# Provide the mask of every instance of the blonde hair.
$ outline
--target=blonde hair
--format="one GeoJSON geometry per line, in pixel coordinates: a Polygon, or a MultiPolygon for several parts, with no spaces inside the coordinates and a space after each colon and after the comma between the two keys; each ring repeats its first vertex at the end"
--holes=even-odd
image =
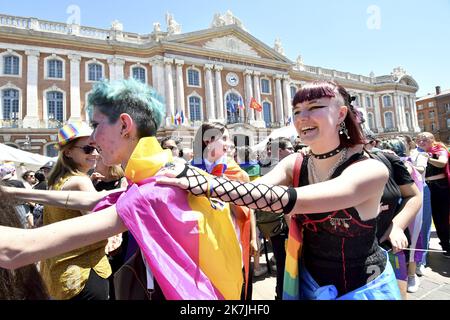
{"type": "Polygon", "coordinates": [[[87,175],[79,170],[79,165],[72,159],[68,157],[64,154],[64,151],[70,149],[75,143],[78,139],[75,139],[60,147],[57,161],[56,162],[48,177],[48,186],[49,188],[57,184],[63,177],[67,175],[76,176],[80,176],[87,175]]]}
{"type": "Polygon", "coordinates": [[[119,165],[111,165],[113,166],[109,166],[108,170],[108,174],[110,178],[117,179],[121,179],[125,175],[123,170],[121,166],[119,165]]]}

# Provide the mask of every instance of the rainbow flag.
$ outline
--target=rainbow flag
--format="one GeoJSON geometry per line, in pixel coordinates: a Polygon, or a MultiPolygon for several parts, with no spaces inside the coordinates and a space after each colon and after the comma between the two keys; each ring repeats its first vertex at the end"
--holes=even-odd
{"type": "Polygon", "coordinates": [[[178,188],[155,184],[157,178],[152,176],[165,164],[173,160],[170,151],[162,150],[155,137],[141,138],[126,167],[125,174],[130,184],[129,188],[118,197],[116,204],[117,211],[123,222],[136,240],[147,263],[167,300],[200,300],[239,299],[243,282],[241,252],[231,219],[229,205],[224,206],[221,210],[213,208],[208,198],[194,196],[178,188]]]}

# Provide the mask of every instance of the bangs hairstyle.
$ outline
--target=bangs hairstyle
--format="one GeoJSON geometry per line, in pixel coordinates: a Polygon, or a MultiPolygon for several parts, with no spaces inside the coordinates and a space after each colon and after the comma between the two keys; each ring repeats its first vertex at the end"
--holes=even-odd
{"type": "Polygon", "coordinates": [[[104,80],[94,85],[93,90],[89,98],[88,114],[92,114],[93,108],[98,108],[101,113],[107,116],[110,124],[115,123],[122,113],[129,114],[136,124],[139,138],[151,136],[155,136],[164,116],[165,108],[162,97],[159,96],[155,90],[137,80],[131,78],[126,80],[120,80],[112,81],[104,80]]]}
{"type": "Polygon", "coordinates": [[[322,98],[335,98],[339,100],[339,102],[348,107],[348,111],[344,120],[350,139],[349,139],[344,135],[339,135],[341,147],[352,147],[359,144],[364,144],[364,140],[360,125],[357,123],[356,119],[355,110],[351,103],[353,99],[344,87],[332,81],[315,81],[308,84],[298,90],[293,99],[292,106],[294,109],[297,104],[322,98]]]}

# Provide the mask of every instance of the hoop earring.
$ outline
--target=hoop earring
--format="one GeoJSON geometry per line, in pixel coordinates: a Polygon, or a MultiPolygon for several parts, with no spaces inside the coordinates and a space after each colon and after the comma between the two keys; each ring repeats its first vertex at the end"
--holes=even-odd
{"type": "Polygon", "coordinates": [[[350,139],[350,136],[348,135],[348,131],[346,127],[345,123],[344,121],[340,123],[339,128],[339,134],[344,135],[345,133],[346,138],[349,139],[350,139]]]}

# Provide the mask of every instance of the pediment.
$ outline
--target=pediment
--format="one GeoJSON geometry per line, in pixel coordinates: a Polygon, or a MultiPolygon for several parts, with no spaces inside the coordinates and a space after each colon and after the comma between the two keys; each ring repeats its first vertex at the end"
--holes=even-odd
{"type": "Polygon", "coordinates": [[[207,29],[185,34],[176,35],[168,37],[166,41],[178,43],[207,50],[212,50],[229,54],[239,55],[251,57],[257,59],[263,59],[274,60],[278,62],[292,64],[292,62],[286,57],[282,55],[272,48],[253,36],[249,33],[235,25],[228,25],[226,26],[207,29]]]}
{"type": "Polygon", "coordinates": [[[261,55],[251,46],[245,42],[233,35],[226,36],[214,38],[204,43],[202,47],[208,49],[226,52],[229,53],[245,55],[254,57],[261,58],[261,55]]]}

